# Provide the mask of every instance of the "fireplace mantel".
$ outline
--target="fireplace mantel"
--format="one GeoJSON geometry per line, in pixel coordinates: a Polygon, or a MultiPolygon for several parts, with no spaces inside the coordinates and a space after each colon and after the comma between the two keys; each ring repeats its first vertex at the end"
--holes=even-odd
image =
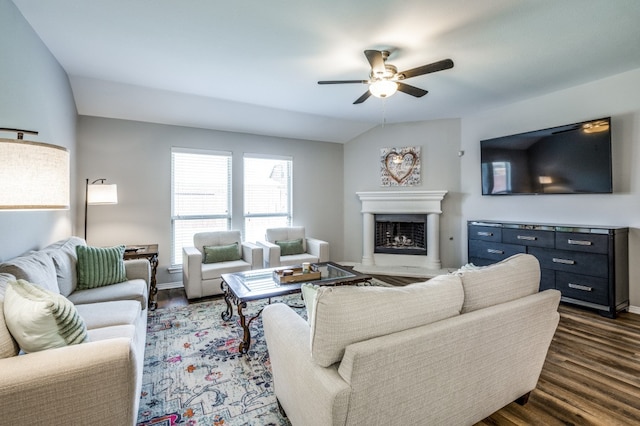
{"type": "Polygon", "coordinates": [[[381,266],[402,266],[420,268],[431,270],[441,270],[441,264],[439,256],[440,250],[440,234],[439,217],[442,213],[441,203],[448,191],[440,190],[432,191],[390,191],[356,192],[362,204],[363,224],[363,249],[362,268],[381,266]],[[427,256],[398,255],[374,253],[374,214],[393,214],[427,214],[427,256]]]}

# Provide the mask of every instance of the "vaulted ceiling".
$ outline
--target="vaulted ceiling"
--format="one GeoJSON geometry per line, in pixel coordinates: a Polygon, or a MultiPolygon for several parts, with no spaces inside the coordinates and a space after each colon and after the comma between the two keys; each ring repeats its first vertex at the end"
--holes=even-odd
{"type": "Polygon", "coordinates": [[[342,143],[380,124],[457,117],[617,74],[640,66],[640,0],[290,0],[245,0],[224,2],[213,0],[12,0],[68,74],[79,114],[342,143]],[[420,99],[400,92],[385,100],[371,97],[359,106],[352,103],[368,89],[364,84],[318,85],[317,80],[367,80],[370,67],[363,53],[364,49],[389,49],[389,62],[404,70],[451,57],[455,68],[413,78],[407,82],[430,92],[420,99]]]}

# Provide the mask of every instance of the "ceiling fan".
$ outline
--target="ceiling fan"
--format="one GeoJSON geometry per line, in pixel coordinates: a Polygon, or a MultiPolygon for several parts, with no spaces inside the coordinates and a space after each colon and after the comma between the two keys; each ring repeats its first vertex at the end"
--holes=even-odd
{"type": "Polygon", "coordinates": [[[426,74],[440,71],[452,68],[454,64],[450,58],[404,71],[398,72],[394,65],[385,62],[391,53],[387,50],[365,50],[364,53],[371,67],[369,80],[340,80],[318,81],[319,85],[330,84],[350,84],[354,83],[369,84],[369,89],[365,93],[354,102],[354,104],[360,104],[373,95],[380,98],[385,98],[391,96],[398,90],[415,97],[421,97],[429,92],[423,89],[401,82],[406,79],[426,74]]]}

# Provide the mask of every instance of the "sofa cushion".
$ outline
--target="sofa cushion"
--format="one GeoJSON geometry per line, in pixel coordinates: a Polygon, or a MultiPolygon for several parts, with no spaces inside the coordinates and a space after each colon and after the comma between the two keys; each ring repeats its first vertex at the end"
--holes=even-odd
{"type": "Polygon", "coordinates": [[[63,240],[61,240],[46,247],[41,251],[47,254],[52,258],[54,264],[57,277],[58,287],[61,294],[67,297],[77,288],[77,268],[76,270],[77,261],[76,246],[86,246],[86,242],[82,238],[76,237],[71,237],[63,240]]]}
{"type": "Polygon", "coordinates": [[[530,295],[538,292],[540,280],[540,269],[538,260],[534,256],[527,254],[517,254],[499,262],[479,269],[471,269],[455,272],[461,277],[465,295],[462,313],[469,312],[506,302],[530,295]]]}
{"type": "Polygon", "coordinates": [[[56,293],[60,293],[58,286],[55,267],[53,261],[46,253],[40,252],[33,252],[24,256],[17,257],[1,264],[0,267],[0,272],[11,274],[17,279],[21,279],[37,285],[49,291],[56,293]]]}
{"type": "Polygon", "coordinates": [[[126,280],[126,272],[123,258],[125,247],[123,244],[118,246],[102,248],[98,247],[80,246],[76,246],[77,257],[78,289],[86,289],[95,288],[122,282],[126,280]]]}
{"type": "Polygon", "coordinates": [[[297,255],[304,253],[303,242],[302,238],[293,240],[275,241],[275,244],[279,246],[281,251],[281,256],[297,255]]]}
{"type": "Polygon", "coordinates": [[[434,322],[460,314],[464,297],[460,276],[455,275],[442,275],[425,282],[408,285],[404,287],[363,287],[353,286],[331,287],[321,286],[317,291],[313,319],[311,323],[311,352],[313,361],[320,366],[326,367],[341,360],[348,345],[361,341],[434,322]]]}
{"type": "Polygon", "coordinates": [[[203,263],[207,264],[212,263],[216,263],[228,261],[233,261],[241,259],[239,247],[238,243],[233,243],[233,244],[214,246],[204,246],[204,258],[203,263]]]}
{"type": "Polygon", "coordinates": [[[118,301],[114,301],[75,305],[79,314],[83,319],[88,330],[119,325],[135,325],[141,313],[141,306],[139,302],[131,300],[122,300],[118,301]]]}
{"type": "Polygon", "coordinates": [[[10,281],[15,281],[15,278],[12,274],[0,273],[0,359],[16,356],[19,352],[19,346],[11,334],[6,324],[4,316],[4,295],[10,281]]]}
{"type": "Polygon", "coordinates": [[[110,285],[91,289],[77,290],[68,297],[70,301],[77,305],[120,300],[133,300],[139,302],[142,310],[146,309],[148,298],[148,287],[146,281],[141,279],[136,279],[110,285]]]}
{"type": "Polygon", "coordinates": [[[307,316],[307,320],[310,325],[313,322],[315,307],[317,299],[317,292],[320,286],[312,284],[306,283],[301,285],[301,289],[302,297],[306,308],[307,316]]]}
{"type": "Polygon", "coordinates": [[[62,295],[51,292],[23,280],[10,282],[5,294],[4,307],[5,319],[9,330],[23,351],[28,353],[80,343],[87,341],[87,332],[84,322],[78,313],[74,305],[62,295]]]}

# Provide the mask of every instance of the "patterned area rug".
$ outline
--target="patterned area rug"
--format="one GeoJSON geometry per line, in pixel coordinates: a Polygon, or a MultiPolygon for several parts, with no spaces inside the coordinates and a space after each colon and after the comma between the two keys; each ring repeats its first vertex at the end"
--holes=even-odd
{"type": "MultiPolygon", "coordinates": [[[[251,323],[252,342],[249,352],[243,356],[238,351],[242,333],[237,313],[227,322],[221,319],[222,312],[227,308],[223,298],[168,310],[160,309],[149,313],[141,399],[138,420],[138,426],[207,425],[215,426],[232,425],[291,425],[279,413],[271,385],[272,381],[268,354],[260,316],[251,323]]],[[[245,313],[249,319],[267,304],[267,300],[249,302],[245,313]]],[[[283,301],[291,305],[302,305],[300,294],[273,299],[272,302],[283,301]]],[[[297,310],[302,316],[307,314],[303,308],[297,310]]]]}
{"type": "MultiPolygon", "coordinates": [[[[272,379],[268,354],[260,316],[251,323],[252,342],[249,352],[243,356],[238,353],[242,332],[236,310],[231,320],[226,322],[221,319],[221,313],[227,308],[223,298],[173,309],[159,309],[149,313],[141,399],[138,420],[138,426],[206,425],[211,426],[244,425],[249,426],[290,425],[289,421],[279,414],[276,399],[271,387],[272,379]]],[[[255,315],[268,303],[264,301],[249,302],[245,312],[248,318],[255,315]]],[[[274,302],[282,301],[290,305],[304,305],[299,293],[271,300],[274,302]]],[[[294,309],[302,316],[306,318],[306,311],[303,307],[294,309]]],[[[374,279],[372,285],[390,285],[374,279]]]]}

